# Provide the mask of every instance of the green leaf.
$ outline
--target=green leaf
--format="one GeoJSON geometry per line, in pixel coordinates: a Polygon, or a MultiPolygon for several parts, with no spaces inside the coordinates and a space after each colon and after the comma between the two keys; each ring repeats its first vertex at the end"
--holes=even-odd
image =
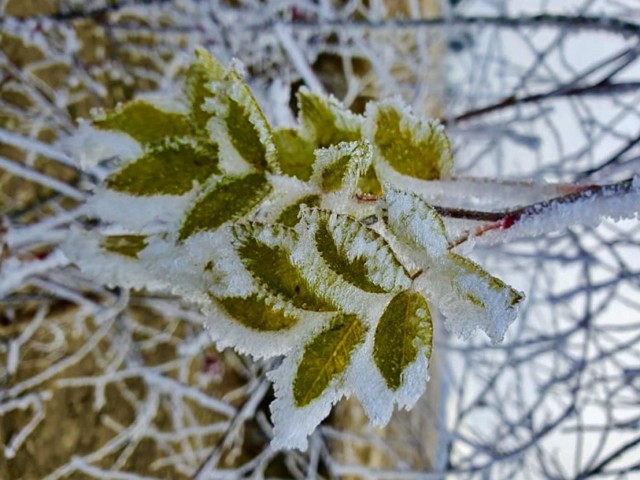
{"type": "Polygon", "coordinates": [[[362,118],[346,110],[335,98],[313,93],[302,87],[297,93],[300,112],[300,121],[307,135],[317,147],[327,147],[343,142],[357,141],[361,139],[361,132],[362,118]]]}
{"type": "Polygon", "coordinates": [[[273,131],[274,141],[278,154],[279,164],[283,173],[287,175],[294,176],[304,181],[308,181],[311,176],[315,159],[313,144],[302,138],[296,129],[285,128],[273,131]]]}
{"type": "Polygon", "coordinates": [[[364,325],[356,315],[340,314],[332,322],[329,328],[319,334],[306,345],[302,359],[298,366],[293,385],[293,393],[296,406],[303,407],[309,404],[320,396],[329,386],[332,380],[344,372],[350,363],[352,353],[356,347],[364,342],[366,330],[364,325]]]}
{"type": "Polygon", "coordinates": [[[142,144],[152,144],[163,141],[168,138],[187,136],[193,132],[187,117],[179,113],[163,111],[154,105],[143,100],[137,99],[118,107],[115,111],[108,113],[102,118],[94,120],[93,124],[100,129],[120,131],[129,135],[142,144]]]}
{"type": "MultiPolygon", "coordinates": [[[[314,291],[314,287],[306,280],[300,268],[292,262],[288,249],[285,245],[277,246],[271,246],[256,238],[256,233],[251,226],[237,226],[235,233],[239,243],[237,251],[243,263],[247,269],[270,293],[277,295],[298,308],[314,311],[336,311],[335,306],[327,300],[317,295],[314,291]]],[[[294,234],[287,229],[282,227],[272,229],[274,235],[290,236],[294,234]]]]}
{"type": "Polygon", "coordinates": [[[237,219],[246,214],[262,201],[272,189],[263,173],[253,173],[242,177],[228,177],[214,185],[198,199],[186,215],[179,232],[179,241],[183,240],[198,232],[215,230],[228,221],[237,219]]]}
{"type": "Polygon", "coordinates": [[[426,300],[418,293],[406,290],[396,295],[387,306],[376,328],[373,352],[374,360],[388,387],[395,392],[402,384],[402,375],[406,368],[417,359],[420,346],[426,346],[428,359],[431,355],[433,336],[432,317],[426,300]]]}
{"type": "Polygon", "coordinates": [[[119,171],[107,178],[106,185],[110,189],[138,196],[165,195],[181,195],[190,191],[196,182],[203,184],[211,175],[219,173],[218,166],[218,148],[214,144],[196,143],[188,139],[182,139],[166,142],[150,149],[143,156],[132,162],[127,164],[119,171]]]}
{"type": "Polygon", "coordinates": [[[392,167],[401,174],[424,180],[435,180],[451,175],[453,167],[453,159],[450,143],[441,125],[437,122],[427,122],[403,111],[393,103],[385,102],[369,109],[367,116],[373,110],[373,130],[372,141],[377,149],[380,156],[392,167]]]}
{"type": "Polygon", "coordinates": [[[295,226],[298,222],[300,209],[303,204],[309,207],[316,207],[320,205],[321,201],[321,197],[317,195],[308,195],[296,201],[294,204],[288,206],[281,212],[275,223],[279,223],[289,227],[295,226]]]}
{"type": "Polygon", "coordinates": [[[105,250],[125,256],[138,259],[138,253],[147,247],[147,237],[143,235],[138,235],[129,234],[125,235],[113,235],[104,237],[99,245],[105,250]]]}
{"type": "Polygon", "coordinates": [[[365,175],[359,179],[358,188],[361,193],[366,194],[373,195],[377,197],[381,196],[383,191],[382,186],[377,176],[375,169],[372,164],[368,169],[365,175]]]}
{"type": "Polygon", "coordinates": [[[237,297],[216,298],[228,314],[237,321],[248,328],[259,331],[278,331],[290,329],[298,322],[298,318],[286,312],[283,308],[277,307],[271,302],[269,302],[262,296],[253,294],[245,298],[237,297]]]}
{"type": "Polygon", "coordinates": [[[196,57],[195,61],[190,65],[185,82],[185,93],[189,101],[191,108],[191,117],[197,131],[202,135],[207,135],[207,123],[213,114],[203,109],[204,104],[206,99],[216,96],[211,90],[210,84],[224,79],[225,73],[224,67],[208,52],[202,48],[197,48],[195,53],[196,57]]]}
{"type": "MultiPolygon", "coordinates": [[[[342,236],[338,245],[328,224],[329,215],[322,215],[316,226],[315,239],[316,246],[323,259],[331,269],[353,285],[367,292],[374,293],[383,293],[387,291],[371,280],[366,256],[357,256],[351,259],[347,256],[346,249],[355,237],[359,237],[359,241],[377,242],[382,250],[386,247],[381,238],[374,232],[367,229],[363,226],[358,225],[356,221],[342,215],[338,234],[342,236]]],[[[394,258],[387,247],[387,258],[394,258]]]]}
{"type": "Polygon", "coordinates": [[[321,185],[322,191],[329,192],[340,190],[343,185],[343,180],[347,173],[351,157],[346,155],[337,159],[333,164],[329,166],[322,172],[321,185]]]}
{"type": "Polygon", "coordinates": [[[255,126],[251,121],[249,115],[240,104],[233,100],[228,99],[229,109],[225,120],[225,124],[231,141],[234,147],[239,152],[240,156],[257,169],[261,171],[267,169],[268,163],[266,157],[266,149],[260,138],[259,132],[255,126]]]}

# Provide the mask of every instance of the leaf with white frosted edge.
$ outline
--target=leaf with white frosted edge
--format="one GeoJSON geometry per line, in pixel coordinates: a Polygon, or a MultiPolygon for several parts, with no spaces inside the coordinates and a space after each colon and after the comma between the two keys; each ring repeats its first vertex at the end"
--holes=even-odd
{"type": "Polygon", "coordinates": [[[385,188],[385,199],[387,210],[389,229],[396,237],[425,251],[431,257],[443,255],[448,251],[448,244],[444,224],[438,213],[416,194],[400,191],[388,185],[385,188]]]}
{"type": "Polygon", "coordinates": [[[343,142],[357,141],[361,139],[361,130],[364,118],[349,111],[337,100],[333,97],[314,93],[303,87],[297,92],[299,111],[299,119],[303,129],[303,135],[314,143],[316,147],[325,148],[343,142]]]}
{"type": "Polygon", "coordinates": [[[141,235],[125,234],[123,235],[115,235],[105,236],[102,240],[100,246],[105,250],[125,256],[133,258],[138,258],[138,254],[148,245],[146,235],[141,235]]]}
{"type": "Polygon", "coordinates": [[[356,194],[358,181],[364,174],[371,163],[372,157],[371,146],[366,142],[344,142],[328,148],[316,150],[316,160],[311,181],[319,186],[321,190],[328,193],[338,192],[349,198],[356,194]]]}
{"type": "Polygon", "coordinates": [[[118,171],[108,177],[105,182],[108,188],[137,196],[168,195],[182,195],[193,189],[194,183],[203,184],[210,176],[219,173],[218,164],[218,149],[215,145],[204,143],[199,143],[187,138],[166,141],[149,149],[140,157],[124,166],[118,171]]]}
{"type": "Polygon", "coordinates": [[[461,338],[469,338],[476,329],[482,329],[494,343],[502,341],[507,328],[515,320],[519,305],[525,296],[497,278],[492,276],[481,267],[470,260],[454,253],[449,253],[437,261],[420,279],[423,291],[435,303],[446,318],[445,326],[461,338]]]}
{"type": "Polygon", "coordinates": [[[442,125],[437,121],[427,121],[413,115],[409,107],[403,105],[397,100],[387,100],[379,103],[370,102],[367,106],[366,117],[365,135],[373,144],[376,155],[401,174],[424,180],[436,180],[449,177],[453,171],[453,157],[450,143],[442,125]]]}
{"type": "Polygon", "coordinates": [[[169,286],[168,282],[151,273],[145,263],[139,260],[139,255],[147,246],[150,239],[132,238],[139,236],[130,235],[128,240],[123,240],[124,234],[119,241],[111,240],[95,232],[82,232],[73,229],[63,243],[62,248],[67,258],[79,266],[83,273],[101,284],[117,286],[127,288],[147,289],[153,291],[165,291],[169,286]]]}
{"type": "Polygon", "coordinates": [[[301,207],[305,205],[310,208],[319,206],[321,202],[321,196],[314,194],[308,195],[301,198],[292,204],[283,209],[277,218],[275,223],[279,223],[289,227],[293,227],[298,223],[301,207]]]}
{"type": "Polygon", "coordinates": [[[266,170],[278,172],[277,152],[270,125],[256,100],[248,87],[242,79],[239,73],[234,70],[230,70],[226,78],[224,92],[228,96],[222,101],[225,105],[223,117],[224,133],[231,145],[242,159],[259,171],[266,170]]]}
{"type": "Polygon", "coordinates": [[[410,281],[404,269],[382,237],[359,222],[349,216],[326,212],[315,209],[306,215],[306,220],[314,231],[314,237],[315,245],[322,258],[329,268],[342,277],[345,281],[366,292],[373,293],[385,293],[402,288],[408,288],[410,281]]]}
{"type": "Polygon", "coordinates": [[[415,361],[419,353],[420,347],[426,347],[427,359],[431,356],[433,337],[432,317],[427,302],[421,294],[407,290],[399,293],[391,300],[379,321],[376,329],[373,355],[375,362],[389,389],[397,391],[407,379],[405,374],[407,367],[415,361]]]}
{"type": "Polygon", "coordinates": [[[289,302],[297,308],[314,311],[335,311],[336,308],[331,301],[316,293],[314,286],[309,283],[303,272],[303,268],[292,261],[291,254],[297,236],[294,231],[283,226],[276,225],[272,226],[255,224],[240,224],[235,226],[234,233],[237,240],[236,251],[247,269],[258,283],[265,287],[269,292],[289,302]]]}
{"type": "Polygon", "coordinates": [[[323,331],[305,345],[303,356],[298,366],[296,374],[293,380],[293,394],[296,407],[303,407],[320,397],[333,381],[345,371],[350,363],[352,351],[364,341],[366,332],[365,325],[356,315],[348,314],[339,314],[332,321],[328,329],[323,331]]]}
{"type": "Polygon", "coordinates": [[[284,174],[296,177],[304,181],[309,181],[313,170],[313,163],[315,162],[314,145],[309,141],[301,137],[297,129],[289,128],[278,129],[273,132],[273,137],[278,153],[278,161],[281,169],[284,174]]]}
{"type": "Polygon", "coordinates": [[[142,144],[152,144],[163,141],[168,138],[187,136],[193,132],[187,116],[181,113],[165,111],[146,101],[138,99],[119,106],[115,110],[95,119],[93,123],[96,128],[117,131],[127,134],[142,144]]]}
{"type": "Polygon", "coordinates": [[[215,230],[228,221],[238,219],[250,211],[262,201],[272,189],[263,173],[252,173],[241,177],[227,177],[214,184],[197,199],[187,213],[179,230],[179,240],[182,241],[198,232],[215,230]]]}
{"type": "Polygon", "coordinates": [[[195,60],[190,66],[187,73],[185,81],[185,94],[189,100],[191,109],[190,116],[193,121],[196,131],[201,135],[205,135],[208,133],[207,128],[208,121],[211,117],[212,113],[203,109],[206,99],[215,96],[210,87],[210,83],[220,81],[224,78],[226,71],[219,61],[208,52],[202,48],[197,48],[195,52],[195,60]]]}
{"type": "Polygon", "coordinates": [[[299,320],[293,312],[287,310],[286,305],[277,305],[273,298],[255,293],[245,297],[220,297],[216,299],[222,306],[227,314],[247,328],[258,331],[263,332],[286,330],[290,329],[296,325],[299,320]]]}

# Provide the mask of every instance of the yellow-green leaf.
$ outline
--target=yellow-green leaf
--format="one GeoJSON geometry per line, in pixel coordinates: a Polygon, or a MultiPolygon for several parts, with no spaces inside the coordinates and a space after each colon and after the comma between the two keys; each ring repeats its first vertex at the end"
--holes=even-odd
{"type": "Polygon", "coordinates": [[[191,134],[192,130],[187,116],[174,112],[167,112],[146,101],[137,99],[119,107],[115,111],[108,113],[102,118],[94,120],[94,125],[98,128],[108,130],[114,130],[128,134],[136,140],[143,144],[151,144],[163,141],[169,138],[185,136],[191,134]]]}
{"type": "Polygon", "coordinates": [[[343,105],[333,98],[313,93],[302,87],[298,93],[298,103],[300,111],[300,121],[308,136],[314,143],[316,147],[328,147],[339,143],[360,140],[361,136],[361,118],[345,109],[343,105]]]}
{"type": "Polygon", "coordinates": [[[202,143],[198,144],[188,139],[167,142],[151,148],[143,156],[132,162],[127,164],[119,171],[110,176],[106,181],[108,188],[138,196],[165,195],[181,195],[190,191],[193,187],[195,182],[202,184],[212,175],[218,173],[218,149],[216,145],[202,143]]]}
{"type": "Polygon", "coordinates": [[[426,122],[403,111],[393,103],[386,102],[370,109],[374,111],[372,120],[374,123],[372,141],[377,148],[379,155],[392,167],[401,174],[424,180],[436,180],[452,174],[453,160],[450,143],[441,125],[436,122],[426,122]]]}
{"type": "Polygon", "coordinates": [[[343,185],[343,181],[346,175],[351,157],[346,155],[340,158],[339,158],[332,164],[326,167],[322,173],[321,180],[321,187],[323,191],[328,192],[336,191],[341,189],[343,185]]]}
{"type": "MultiPolygon", "coordinates": [[[[257,239],[254,232],[241,227],[236,230],[236,236],[240,242],[237,251],[247,270],[271,293],[279,296],[297,308],[315,311],[336,311],[332,303],[317,294],[304,276],[300,268],[292,262],[289,252],[285,246],[271,246],[257,239]]],[[[285,227],[274,229],[274,233],[286,231],[285,227]]],[[[291,231],[281,235],[293,234],[291,231]]]]}
{"type": "Polygon", "coordinates": [[[316,207],[320,205],[321,199],[319,195],[308,195],[283,209],[276,221],[276,222],[292,228],[298,223],[299,217],[299,212],[302,205],[305,205],[309,207],[316,207]]]}
{"type": "Polygon", "coordinates": [[[279,164],[283,173],[287,175],[294,176],[304,181],[308,181],[311,176],[315,159],[314,152],[314,145],[301,137],[296,129],[286,128],[273,131],[274,141],[278,154],[279,164]]]}
{"type": "Polygon", "coordinates": [[[138,253],[147,247],[147,237],[143,235],[124,234],[126,235],[113,235],[104,237],[101,242],[100,246],[105,250],[125,256],[133,258],[138,258],[138,253]]]}
{"type": "Polygon", "coordinates": [[[382,196],[382,186],[377,176],[375,169],[372,164],[368,169],[365,175],[359,179],[358,188],[361,193],[366,194],[373,195],[377,197],[382,196]]]}
{"type": "Polygon", "coordinates": [[[376,328],[373,353],[374,360],[388,387],[392,390],[397,390],[402,384],[402,375],[406,368],[417,359],[420,346],[427,346],[427,356],[430,357],[432,348],[433,331],[432,318],[427,302],[418,292],[404,291],[396,295],[387,306],[376,328]]]}
{"type": "Polygon", "coordinates": [[[185,84],[185,93],[189,100],[191,108],[191,114],[196,130],[201,134],[207,134],[207,123],[213,113],[204,110],[203,107],[206,99],[214,96],[214,94],[210,89],[210,83],[223,80],[225,73],[225,68],[212,55],[202,48],[198,48],[195,53],[196,57],[195,61],[191,64],[187,73],[185,84]]]}
{"type": "MultiPolygon", "coordinates": [[[[385,289],[381,287],[372,281],[369,276],[369,271],[367,267],[367,258],[363,256],[358,256],[350,260],[343,249],[345,238],[342,238],[340,247],[336,244],[336,240],[332,234],[328,226],[327,218],[323,218],[317,223],[315,237],[316,246],[323,259],[332,270],[342,276],[346,281],[359,288],[367,292],[374,293],[385,293],[385,289]]],[[[376,240],[381,244],[381,248],[385,248],[380,238],[376,239],[376,234],[363,227],[358,230],[359,235],[362,235],[363,241],[376,242],[376,240]]],[[[342,234],[347,229],[341,229],[342,234]]],[[[345,217],[344,222],[349,222],[345,217]]],[[[350,221],[355,223],[355,219],[350,221]]]]}
{"type": "Polygon", "coordinates": [[[251,122],[249,114],[239,103],[232,99],[228,99],[228,112],[225,119],[225,123],[231,142],[242,158],[259,170],[265,170],[268,165],[265,146],[262,142],[258,131],[255,125],[251,122]]]}
{"type": "Polygon", "coordinates": [[[364,341],[366,332],[365,327],[361,320],[355,315],[341,314],[332,321],[329,328],[319,334],[306,345],[302,359],[298,366],[293,385],[293,393],[296,406],[304,407],[322,395],[334,379],[344,372],[350,363],[353,350],[364,341]]]}
{"type": "Polygon", "coordinates": [[[229,220],[237,219],[252,210],[272,189],[263,173],[254,173],[241,177],[229,177],[215,184],[197,200],[186,216],[182,224],[179,235],[179,240],[183,240],[198,232],[214,230],[229,220]]]}
{"type": "Polygon", "coordinates": [[[248,328],[259,331],[279,331],[288,329],[294,326],[298,321],[296,317],[286,312],[281,308],[275,306],[263,297],[256,294],[253,294],[245,298],[239,297],[229,297],[217,299],[224,309],[230,316],[243,325],[248,328]]]}

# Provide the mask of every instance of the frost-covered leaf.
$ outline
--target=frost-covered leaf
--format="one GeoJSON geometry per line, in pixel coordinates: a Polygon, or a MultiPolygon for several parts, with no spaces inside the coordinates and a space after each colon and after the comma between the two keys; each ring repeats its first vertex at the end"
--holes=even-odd
{"type": "Polygon", "coordinates": [[[277,222],[289,227],[293,227],[298,223],[300,210],[303,205],[310,207],[316,207],[320,205],[321,197],[318,195],[313,194],[305,196],[283,209],[276,221],[277,222]]]}
{"type": "Polygon", "coordinates": [[[296,233],[282,226],[272,228],[251,224],[238,226],[234,232],[238,241],[237,252],[245,266],[255,279],[271,293],[279,296],[297,308],[315,311],[336,311],[335,306],[328,300],[319,295],[303,274],[303,267],[296,265],[291,259],[291,251],[296,233]]]}
{"type": "Polygon", "coordinates": [[[403,268],[389,247],[379,235],[349,216],[315,210],[308,218],[315,230],[314,238],[317,249],[324,261],[333,271],[341,276],[345,281],[366,292],[373,293],[385,293],[398,288],[406,288],[410,282],[403,268]]]}
{"type": "Polygon", "coordinates": [[[478,265],[470,260],[455,253],[449,253],[437,260],[429,271],[420,280],[425,291],[445,316],[445,325],[456,334],[466,339],[477,329],[483,330],[494,343],[502,340],[507,328],[515,319],[519,304],[524,299],[523,295],[499,279],[491,275],[478,265]]]}
{"type": "Polygon", "coordinates": [[[356,193],[358,182],[371,163],[371,149],[369,144],[364,142],[344,142],[328,148],[316,150],[316,160],[312,180],[325,192],[335,192],[342,191],[346,197],[350,197],[356,193]]]}
{"type": "Polygon", "coordinates": [[[383,189],[375,169],[374,165],[370,165],[365,174],[359,180],[358,185],[358,189],[360,193],[372,195],[378,197],[382,195],[383,189]]]}
{"type": "Polygon", "coordinates": [[[388,218],[388,225],[393,234],[403,241],[420,249],[428,256],[438,256],[447,251],[448,245],[443,221],[437,212],[423,200],[413,193],[404,192],[389,186],[384,189],[388,218]]]}
{"type": "Polygon", "coordinates": [[[300,121],[306,137],[317,147],[325,148],[339,143],[356,141],[361,139],[361,129],[363,121],[361,117],[350,112],[339,102],[333,97],[313,93],[303,87],[298,92],[298,103],[300,111],[300,121]]]}
{"type": "Polygon", "coordinates": [[[277,155],[270,125],[256,100],[246,84],[235,70],[231,70],[227,75],[224,89],[221,89],[220,94],[226,94],[225,98],[216,100],[224,105],[223,124],[224,136],[228,141],[242,159],[258,170],[277,170],[277,155]]]}
{"type": "Polygon", "coordinates": [[[239,177],[228,177],[214,184],[197,199],[186,215],[179,232],[179,239],[183,240],[198,232],[217,229],[226,222],[241,217],[253,209],[271,191],[271,187],[263,173],[254,173],[239,177]]]}
{"type": "Polygon", "coordinates": [[[138,258],[138,254],[147,246],[147,237],[143,235],[123,234],[125,235],[113,235],[104,237],[101,242],[100,246],[105,250],[125,256],[133,258],[138,258]]]}
{"type": "Polygon", "coordinates": [[[436,121],[426,121],[414,116],[407,107],[403,107],[394,101],[384,101],[378,104],[370,103],[367,109],[367,136],[373,144],[378,156],[394,169],[401,174],[424,180],[436,180],[450,176],[453,169],[453,158],[449,141],[442,126],[436,121]]]}
{"type": "Polygon", "coordinates": [[[204,109],[205,100],[214,95],[210,88],[212,82],[220,81],[224,78],[225,70],[223,66],[212,55],[202,48],[197,48],[195,54],[195,60],[191,65],[187,73],[185,84],[185,93],[189,101],[191,109],[190,116],[198,133],[205,135],[207,134],[207,124],[212,115],[212,113],[204,109]]]}
{"type": "Polygon", "coordinates": [[[168,138],[180,137],[190,135],[192,131],[188,118],[181,113],[165,111],[146,101],[138,99],[120,106],[114,111],[94,120],[93,124],[98,128],[108,130],[115,130],[129,135],[142,144],[152,144],[163,141],[168,138]]]}
{"type": "Polygon", "coordinates": [[[280,168],[284,174],[297,177],[301,180],[306,181],[310,179],[313,169],[313,164],[315,160],[314,149],[314,145],[310,142],[300,136],[298,130],[289,128],[275,130],[273,133],[274,141],[277,149],[280,168]]]}
{"type": "Polygon", "coordinates": [[[277,331],[290,329],[298,323],[298,318],[292,313],[287,311],[283,305],[276,305],[276,301],[263,295],[256,294],[252,294],[246,297],[226,297],[217,299],[228,315],[248,328],[259,331],[277,331]]]}
{"type": "Polygon", "coordinates": [[[416,360],[420,347],[427,347],[427,355],[430,356],[432,350],[433,330],[431,314],[426,300],[418,293],[410,291],[404,291],[399,293],[391,300],[379,321],[376,329],[373,353],[374,360],[388,387],[392,390],[397,390],[403,382],[403,374],[408,366],[416,360]]]}
{"type": "Polygon", "coordinates": [[[149,149],[139,158],[127,164],[118,171],[107,178],[106,183],[110,189],[138,196],[165,195],[181,195],[187,193],[194,187],[194,183],[203,184],[211,175],[219,173],[218,164],[218,147],[209,143],[197,143],[190,139],[185,138],[164,142],[149,149]]]}
{"type": "Polygon", "coordinates": [[[344,372],[350,363],[352,353],[355,348],[364,341],[366,330],[361,320],[356,315],[339,314],[332,322],[328,329],[320,333],[305,346],[302,359],[298,366],[293,383],[293,392],[295,403],[299,407],[304,407],[322,395],[334,379],[344,372]]]}

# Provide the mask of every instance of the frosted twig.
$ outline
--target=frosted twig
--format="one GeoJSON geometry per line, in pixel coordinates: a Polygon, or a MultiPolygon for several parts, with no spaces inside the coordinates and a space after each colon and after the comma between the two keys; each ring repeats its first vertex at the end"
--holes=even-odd
{"type": "Polygon", "coordinates": [[[28,167],[21,165],[6,158],[0,156],[0,169],[4,169],[8,172],[25,179],[42,185],[69,197],[75,200],[81,201],[85,199],[85,195],[79,190],[66,183],[53,178],[28,167]]]}

